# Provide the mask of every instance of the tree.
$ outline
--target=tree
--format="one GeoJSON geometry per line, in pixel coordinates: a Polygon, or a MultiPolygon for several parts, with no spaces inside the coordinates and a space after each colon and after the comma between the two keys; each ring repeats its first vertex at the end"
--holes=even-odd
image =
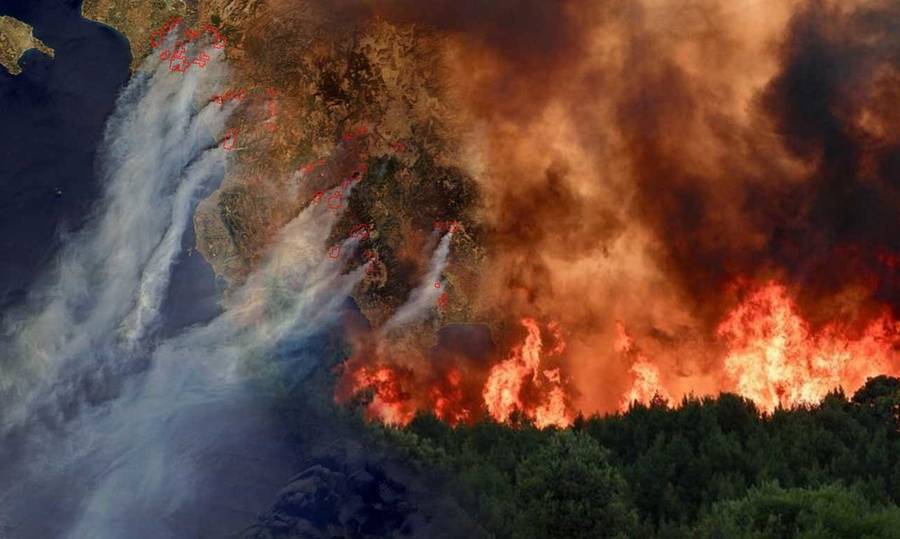
{"type": "Polygon", "coordinates": [[[771,538],[800,539],[900,539],[900,508],[894,505],[882,506],[873,505],[860,493],[835,484],[815,489],[783,489],[773,482],[753,489],[744,498],[715,504],[710,513],[703,518],[696,527],[694,536],[705,539],[767,539],[771,538]]]}
{"type": "Polygon", "coordinates": [[[533,454],[523,460],[516,470],[516,497],[517,509],[515,537],[530,538],[565,538],[569,539],[632,536],[630,532],[637,526],[637,516],[626,495],[626,483],[619,473],[609,464],[607,451],[588,435],[569,431],[560,431],[552,436],[533,454]]]}
{"type": "Polygon", "coordinates": [[[900,429],[900,379],[882,375],[868,379],[865,385],[856,392],[853,397],[853,402],[867,407],[875,413],[880,418],[887,418],[892,419],[896,427],[900,429]]]}

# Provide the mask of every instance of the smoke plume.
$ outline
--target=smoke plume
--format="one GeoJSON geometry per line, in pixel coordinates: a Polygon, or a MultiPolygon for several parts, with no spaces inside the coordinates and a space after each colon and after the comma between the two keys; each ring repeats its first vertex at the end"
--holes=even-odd
{"type": "Polygon", "coordinates": [[[450,242],[452,238],[452,233],[447,233],[440,241],[432,256],[428,269],[420,285],[412,290],[406,302],[398,308],[394,314],[382,327],[383,331],[387,332],[393,329],[418,320],[424,317],[430,309],[434,308],[436,301],[442,292],[441,274],[446,266],[450,248],[450,242]]]}
{"type": "MultiPolygon", "coordinates": [[[[878,369],[900,372],[896,342],[900,230],[900,120],[891,106],[900,92],[900,10],[895,2],[836,2],[824,0],[654,2],[509,2],[385,0],[355,14],[428,29],[440,40],[450,97],[457,106],[468,149],[462,164],[481,186],[488,261],[474,303],[477,320],[489,320],[500,332],[496,340],[510,348],[518,319],[556,320],[567,338],[566,375],[576,386],[577,408],[585,412],[617,410],[627,394],[680,396],[765,386],[758,394],[805,394],[777,389],[791,379],[745,380],[751,370],[732,366],[736,353],[719,328],[734,312],[795,313],[807,338],[795,342],[842,342],[815,389],[843,384],[848,391],[878,369]],[[787,303],[746,312],[746,304],[762,294],[787,303]],[[625,328],[635,343],[626,354],[616,347],[617,327],[625,328]],[[876,333],[877,351],[846,355],[876,333]],[[765,291],[784,288],[784,296],[765,291]]],[[[786,357],[807,357],[790,349],[786,357]]]]}
{"type": "MultiPolygon", "coordinates": [[[[152,54],[120,97],[108,127],[100,161],[106,192],[88,225],[69,239],[52,272],[37,286],[28,306],[3,318],[2,398],[0,497],[6,524],[24,536],[108,537],[226,535],[243,527],[271,500],[283,480],[296,472],[296,448],[289,446],[270,413],[270,403],[251,385],[296,356],[292,353],[334,323],[349,292],[361,279],[365,268],[341,273],[355,249],[355,240],[347,240],[338,259],[326,256],[325,242],[339,214],[311,205],[283,228],[256,272],[223,303],[224,311],[210,321],[166,337],[156,331],[173,268],[199,195],[224,173],[227,153],[216,143],[231,109],[209,102],[228,74],[220,50],[205,48],[210,59],[205,68],[173,73],[152,54]],[[48,519],[35,507],[52,508],[54,518],[48,519]]],[[[292,363],[291,372],[309,371],[314,364],[292,363]]]]}

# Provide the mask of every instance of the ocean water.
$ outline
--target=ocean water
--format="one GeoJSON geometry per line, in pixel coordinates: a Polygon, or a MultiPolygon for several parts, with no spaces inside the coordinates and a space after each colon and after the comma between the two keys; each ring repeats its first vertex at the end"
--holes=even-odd
{"type": "Polygon", "coordinates": [[[35,50],[28,51],[20,61],[24,72],[14,77],[0,66],[0,253],[0,307],[21,301],[36,276],[58,250],[60,231],[76,229],[82,225],[99,193],[94,169],[96,153],[107,117],[112,110],[116,96],[128,79],[130,54],[127,42],[122,35],[103,25],[85,20],[80,15],[80,2],[62,2],[58,0],[1,0],[0,15],[10,15],[33,26],[35,35],[55,51],[55,60],[35,50]]]}
{"type": "MultiPolygon", "coordinates": [[[[336,215],[306,213],[285,232],[271,259],[232,301],[232,313],[219,308],[220,290],[207,263],[191,250],[193,205],[220,181],[228,158],[216,142],[230,109],[207,104],[210,96],[227,78],[227,64],[207,48],[213,59],[204,71],[175,76],[152,57],[129,82],[127,42],[113,30],[80,18],[77,4],[46,1],[3,3],[1,11],[33,25],[37,37],[56,50],[55,60],[32,52],[23,59],[24,74],[0,80],[0,115],[2,155],[0,240],[3,250],[0,331],[0,537],[221,537],[250,525],[297,469],[297,446],[286,437],[269,395],[241,375],[240,366],[287,351],[306,350],[306,339],[329,324],[362,272],[344,277],[339,270],[346,261],[306,255],[321,252],[336,215]]],[[[319,358],[308,353],[293,371],[311,368],[319,358]]]]}
{"type": "MultiPolygon", "coordinates": [[[[81,18],[81,0],[0,0],[0,14],[12,16],[33,26],[35,36],[55,51],[55,59],[35,50],[28,51],[19,62],[24,71],[15,77],[0,66],[0,310],[23,301],[31,284],[50,264],[67,234],[78,229],[85,223],[101,193],[97,178],[96,159],[106,120],[113,109],[116,98],[129,79],[130,50],[126,38],[110,27],[81,18]]],[[[171,331],[188,324],[210,318],[217,311],[216,300],[220,288],[209,266],[196,252],[178,258],[164,309],[170,315],[165,318],[166,330],[171,331]]],[[[183,240],[186,247],[194,244],[193,231],[189,230],[183,240]]]]}

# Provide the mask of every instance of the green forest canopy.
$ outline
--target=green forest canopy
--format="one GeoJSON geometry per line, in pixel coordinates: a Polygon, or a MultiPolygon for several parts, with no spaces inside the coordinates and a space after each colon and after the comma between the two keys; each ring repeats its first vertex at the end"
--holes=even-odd
{"type": "Polygon", "coordinates": [[[748,400],[732,394],[701,398],[689,398],[673,409],[658,400],[648,406],[635,404],[625,413],[602,417],[578,418],[570,429],[537,429],[521,416],[511,426],[488,422],[452,427],[429,415],[420,415],[404,429],[376,427],[386,443],[411,459],[423,473],[432,473],[447,482],[455,497],[496,537],[535,538],[564,537],[852,538],[900,536],[900,379],[881,376],[872,379],[849,400],[839,391],[830,394],[818,405],[763,414],[748,400]]]}

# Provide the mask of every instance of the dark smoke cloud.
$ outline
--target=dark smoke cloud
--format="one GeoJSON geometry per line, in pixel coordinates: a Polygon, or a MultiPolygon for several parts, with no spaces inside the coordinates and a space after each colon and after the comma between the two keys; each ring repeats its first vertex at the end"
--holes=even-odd
{"type": "Polygon", "coordinates": [[[846,13],[820,2],[810,2],[792,21],[790,32],[782,50],[783,68],[767,89],[761,101],[767,112],[772,115],[785,146],[799,157],[816,163],[814,172],[800,187],[803,203],[800,221],[785,231],[772,250],[779,261],[797,271],[815,295],[835,293],[844,283],[872,277],[890,286],[877,288],[876,298],[891,304],[896,311],[900,304],[895,267],[891,275],[878,259],[878,254],[900,252],[900,126],[894,109],[900,88],[900,4],[877,1],[846,13]],[[784,245],[797,247],[787,251],[784,245]]]}
{"type": "Polygon", "coordinates": [[[473,68],[472,77],[477,80],[478,89],[468,96],[480,116],[497,115],[510,119],[527,118],[544,102],[553,98],[556,78],[562,76],[573,60],[582,57],[586,26],[578,14],[581,9],[580,3],[571,1],[517,0],[498,2],[487,2],[480,0],[440,0],[425,2],[413,0],[386,0],[372,3],[372,14],[400,25],[412,24],[429,28],[458,40],[464,44],[465,50],[459,61],[473,68]],[[487,57],[491,60],[490,67],[483,63],[487,57]]]}
{"type": "Polygon", "coordinates": [[[375,3],[375,13],[401,24],[422,24],[440,31],[461,34],[523,66],[537,66],[560,60],[577,47],[582,34],[578,26],[578,19],[571,16],[578,8],[578,3],[569,1],[515,0],[500,2],[488,2],[481,0],[440,0],[425,2],[410,0],[389,0],[375,3]]]}
{"type": "Polygon", "coordinates": [[[896,274],[879,262],[879,255],[898,252],[898,168],[897,124],[885,100],[897,96],[898,34],[900,19],[897,4],[875,3],[854,9],[812,1],[794,14],[778,51],[779,68],[750,111],[759,118],[748,130],[732,123],[699,90],[697,82],[643,34],[632,43],[636,73],[618,108],[618,120],[626,132],[636,173],[640,216],[651,224],[665,249],[660,258],[697,304],[714,305],[714,315],[720,316],[722,289],[737,277],[783,276],[804,290],[806,308],[823,307],[822,298],[832,298],[854,283],[867,288],[873,300],[897,306],[896,274]],[[671,136],[700,120],[712,126],[716,145],[727,148],[727,165],[713,172],[697,171],[683,152],[691,143],[678,144],[671,136]],[[729,196],[736,196],[743,225],[733,230],[720,226],[721,192],[710,186],[731,185],[729,196]],[[803,164],[802,172],[781,165],[766,139],[772,133],[789,156],[803,164]],[[869,130],[860,121],[875,124],[869,130]]]}
{"type": "Polygon", "coordinates": [[[430,29],[442,44],[449,92],[459,104],[460,123],[471,128],[469,153],[463,165],[480,183],[489,258],[475,305],[479,320],[490,320],[501,350],[520,316],[555,318],[568,333],[570,358],[588,407],[606,408],[617,399],[591,395],[599,379],[609,395],[632,382],[627,366],[613,354],[613,327],[620,319],[658,366],[672,394],[721,390],[722,357],[715,341],[716,326],[747,290],[773,279],[785,283],[814,327],[839,319],[863,325],[887,305],[898,310],[900,118],[893,105],[900,94],[897,35],[900,7],[894,2],[700,0],[689,2],[418,2],[397,0],[364,4],[357,14],[430,29]]]}

